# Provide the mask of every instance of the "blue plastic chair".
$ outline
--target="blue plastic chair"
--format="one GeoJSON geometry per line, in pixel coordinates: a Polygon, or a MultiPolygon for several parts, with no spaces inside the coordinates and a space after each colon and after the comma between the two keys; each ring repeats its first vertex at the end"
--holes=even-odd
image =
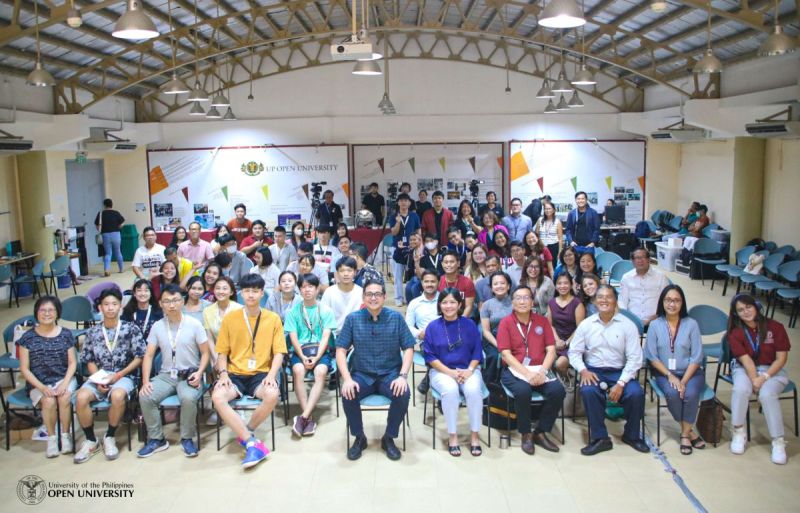
{"type": "Polygon", "coordinates": [[[711,223],[701,230],[702,237],[711,238],[711,231],[719,229],[720,227],[719,225],[715,223],[711,223]]]}
{"type": "MultiPolygon", "coordinates": [[[[688,316],[695,320],[698,324],[701,336],[709,336],[727,331],[728,316],[725,312],[715,307],[708,305],[697,305],[689,309],[688,316]]],[[[721,357],[722,347],[722,343],[703,344],[703,351],[705,356],[715,358],[718,362],[721,357]]]]}
{"type": "MultiPolygon", "coordinates": [[[[728,259],[722,258],[711,258],[703,256],[704,255],[720,254],[723,248],[718,242],[711,239],[700,239],[695,243],[693,251],[694,255],[693,261],[700,263],[700,268],[701,284],[704,284],[704,266],[707,265],[714,266],[714,269],[718,265],[726,263],[728,259]]],[[[712,286],[716,277],[712,274],[712,286]]]]}
{"type": "Polygon", "coordinates": [[[629,260],[621,260],[614,263],[611,268],[609,280],[611,285],[615,287],[620,286],[621,280],[624,275],[628,272],[634,269],[633,263],[629,260]]]}
{"type": "Polygon", "coordinates": [[[670,219],[670,220],[667,225],[667,227],[670,231],[675,232],[676,232],[680,231],[681,227],[681,222],[683,221],[683,217],[681,216],[675,216],[670,219]]]}
{"type": "Polygon", "coordinates": [[[619,261],[623,260],[621,256],[617,254],[612,252],[607,251],[596,257],[597,266],[600,273],[607,271],[611,271],[613,264],[619,261]]]}
{"type": "MultiPolygon", "coordinates": [[[[57,279],[63,276],[69,276],[69,270],[70,260],[68,255],[62,255],[50,263],[50,272],[42,272],[42,280],[49,279],[50,283],[49,291],[58,298],[58,286],[57,279]]],[[[74,281],[71,280],[75,296],[77,294],[77,290],[74,281]]]]}
{"type": "MultiPolygon", "coordinates": [[[[373,394],[364,398],[359,401],[361,406],[362,412],[367,411],[377,411],[388,412],[391,404],[391,399],[378,394],[373,394]]],[[[406,422],[401,422],[402,428],[403,446],[403,451],[406,451],[406,422]]],[[[349,421],[346,422],[347,444],[346,446],[349,450],[350,444],[350,440],[349,421]]],[[[408,412],[405,413],[406,419],[408,419],[408,412]]]]}
{"type": "MultiPolygon", "coordinates": [[[[727,288],[728,280],[731,278],[738,278],[742,273],[748,262],[749,258],[756,250],[755,246],[746,246],[735,253],[735,260],[733,264],[724,263],[716,265],[715,270],[719,273],[725,276],[724,286],[722,295],[725,295],[727,288]]],[[[713,280],[712,283],[711,290],[713,290],[714,282],[713,280]]]]}
{"type": "Polygon", "coordinates": [[[39,279],[41,279],[44,284],[44,279],[42,279],[42,274],[44,271],[44,260],[39,260],[33,267],[31,270],[31,274],[23,274],[11,277],[14,290],[18,301],[20,294],[20,289],[21,285],[27,284],[32,286],[32,293],[33,297],[41,297],[39,286],[39,279]]]}
{"type": "MultiPolygon", "coordinates": [[[[19,360],[12,356],[11,350],[9,348],[9,344],[14,340],[14,330],[16,326],[28,323],[35,323],[35,317],[28,315],[17,319],[6,326],[3,331],[4,352],[0,357],[0,372],[4,371],[8,372],[12,384],[12,388],[16,388],[14,373],[19,371],[19,360]]],[[[6,404],[2,394],[2,389],[0,389],[0,401],[5,409],[6,404]]],[[[12,348],[16,353],[16,348],[12,348]]]]}
{"type": "MultiPolygon", "coordinates": [[[[763,263],[764,269],[769,270],[775,274],[778,266],[782,264],[785,257],[785,255],[781,253],[774,253],[766,258],[763,263]]],[[[750,285],[753,292],[753,287],[756,283],[764,281],[772,281],[767,275],[744,273],[739,278],[740,284],[750,285]]]]}
{"type": "MultiPolygon", "coordinates": [[[[660,434],[661,436],[661,409],[667,407],[666,395],[659,385],[654,377],[650,377],[649,382],[652,390],[655,394],[657,399],[657,446],[661,446],[660,434]]],[[[701,402],[713,399],[715,396],[714,390],[706,384],[705,385],[700,397],[701,402]]]]}
{"type": "Polygon", "coordinates": [[[85,334],[89,327],[94,324],[94,309],[90,301],[84,296],[73,296],[66,299],[62,302],[62,311],[61,318],[62,320],[75,323],[77,329],[72,329],[71,332],[76,339],[85,334]]]}
{"type": "MultiPolygon", "coordinates": [[[[437,402],[441,402],[442,396],[432,385],[430,388],[432,399],[432,448],[436,450],[436,424],[437,402]]],[[[481,381],[481,391],[484,402],[483,408],[487,411],[487,418],[492,415],[487,400],[489,396],[489,391],[485,384],[481,381]]],[[[489,421],[487,426],[488,436],[487,446],[491,448],[491,421],[489,421]]],[[[466,400],[462,393],[460,396],[460,407],[466,406],[466,400]]],[[[424,412],[427,407],[427,396],[426,394],[424,412]]],[[[425,423],[425,414],[423,417],[423,423],[425,423]]]]}
{"type": "Polygon", "coordinates": [[[791,245],[785,245],[781,247],[776,249],[773,253],[774,254],[782,254],[787,256],[791,255],[795,252],[795,248],[791,245]]]}
{"type": "Polygon", "coordinates": [[[12,269],[10,264],[6,264],[4,265],[0,265],[0,287],[9,287],[9,308],[11,308],[12,301],[16,296],[16,306],[19,307],[19,298],[16,292],[17,290],[14,286],[14,280],[12,274],[12,269]]]}

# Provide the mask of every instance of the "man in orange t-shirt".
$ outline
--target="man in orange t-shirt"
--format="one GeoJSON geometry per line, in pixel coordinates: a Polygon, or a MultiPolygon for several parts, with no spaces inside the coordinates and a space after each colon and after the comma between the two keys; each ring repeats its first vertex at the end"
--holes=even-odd
{"type": "Polygon", "coordinates": [[[246,218],[246,206],[242,203],[234,205],[235,218],[228,221],[227,226],[229,233],[236,239],[238,248],[241,244],[244,239],[251,234],[252,228],[252,221],[246,218]]]}

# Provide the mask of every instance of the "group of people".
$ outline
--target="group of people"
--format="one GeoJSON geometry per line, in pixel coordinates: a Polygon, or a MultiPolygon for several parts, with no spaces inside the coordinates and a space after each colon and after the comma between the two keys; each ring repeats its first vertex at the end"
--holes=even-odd
{"type": "MultiPolygon", "coordinates": [[[[391,460],[402,457],[394,442],[407,411],[410,392],[407,381],[415,350],[421,351],[431,373],[422,387],[432,387],[440,394],[449,437],[448,450],[455,458],[462,454],[456,427],[462,395],[467,405],[470,430],[468,453],[481,456],[479,433],[486,384],[502,384],[513,396],[522,451],[533,455],[537,446],[556,453],[561,448],[548,437],[563,404],[571,367],[575,372],[589,424],[589,442],[580,452],[588,456],[613,448],[604,423],[607,400],[621,405],[626,421],[622,440],[640,452],[648,451],[639,428],[644,412],[644,395],[636,375],[646,360],[666,396],[669,410],[681,427],[680,451],[685,455],[706,445],[693,429],[704,384],[702,344],[697,324],[688,316],[685,293],[651,265],[645,248],[633,251],[634,269],[623,276],[619,292],[598,278],[592,248],[590,208],[579,200],[573,233],[554,247],[560,264],[552,270],[553,254],[540,236],[554,217],[554,205],[544,200],[542,217],[528,223],[521,212],[522,202],[516,197],[502,224],[496,223],[498,206],[487,206],[481,227],[470,225],[466,238],[443,204],[443,194],[437,191],[422,220],[410,208],[411,198],[403,192],[398,198],[398,211],[388,221],[395,239],[395,286],[419,291],[410,295],[405,315],[385,307],[387,289],[381,272],[366,263],[366,247],[350,243],[346,228],[318,226],[316,243],[305,240],[305,227],[293,228],[291,241],[279,226],[271,243],[264,240],[261,221],[250,222],[252,233],[244,232],[246,207],[237,204],[236,217],[218,239],[218,251],[199,238],[200,225],[190,224],[188,239],[174,248],[164,248],[161,263],[153,229],[146,229],[133,267],[137,277],[126,305],[118,288],[105,289],[96,302],[103,321],[87,331],[77,355],[75,338],[57,324],[61,307],[57,297],[44,296],[33,306],[37,324],[19,340],[21,368],[32,400],[40,406],[48,432],[47,457],[71,451],[69,403],[72,394],[84,439],[73,460],[81,464],[102,449],[108,460],[118,456],[114,435],[129,402],[137,394],[149,437],[137,455],[145,458],[168,448],[158,408],[164,398],[177,394],[181,403],[180,443],[187,458],[197,455],[195,419],[198,401],[210,383],[215,415],[231,429],[246,452],[241,465],[247,469],[268,458],[269,450],[255,432],[278,404],[287,359],[301,413],[292,419],[292,431],[299,440],[317,432],[314,410],[333,370],[339,374],[343,405],[354,440],[346,456],[357,460],[367,446],[359,401],[375,393],[391,399],[381,447],[391,460]],[[92,402],[109,400],[108,427],[100,441],[94,432],[92,402]],[[261,401],[247,421],[230,404],[244,395],[261,401]],[[488,246],[502,237],[514,237],[508,257],[488,246]],[[544,398],[537,421],[533,422],[530,399],[535,391],[544,398]],[[648,332],[644,350],[634,318],[648,332]],[[78,389],[78,361],[89,371],[78,389]],[[248,273],[232,262],[254,259],[248,273]],[[443,232],[448,245],[438,244],[443,232]],[[515,221],[526,226],[520,234],[515,221]]],[[[743,424],[751,392],[758,392],[773,440],[773,462],[786,463],[783,425],[777,397],[788,379],[784,368],[790,343],[781,324],[765,318],[753,297],[742,293],[732,300],[728,337],[733,357],[733,453],[740,454],[746,446],[743,424]]]]}

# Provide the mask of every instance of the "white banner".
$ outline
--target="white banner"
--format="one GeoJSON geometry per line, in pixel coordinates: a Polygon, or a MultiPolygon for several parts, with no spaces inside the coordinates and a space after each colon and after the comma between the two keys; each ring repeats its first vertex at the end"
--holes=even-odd
{"type": "Polygon", "coordinates": [[[205,228],[212,228],[215,223],[225,223],[234,216],[233,205],[240,203],[247,205],[247,217],[252,220],[261,219],[271,228],[278,224],[289,224],[300,218],[308,224],[315,183],[322,191],[330,189],[334,192],[334,201],[341,205],[344,215],[349,213],[348,148],[345,144],[329,146],[283,146],[206,149],[177,149],[148,151],[150,198],[153,225],[160,230],[167,226],[187,226],[190,221],[198,221],[205,228]]]}
{"type": "Polygon", "coordinates": [[[388,208],[393,208],[392,193],[405,181],[411,185],[411,198],[416,201],[420,190],[427,190],[429,202],[433,192],[440,189],[445,195],[445,207],[457,208],[462,199],[472,200],[469,184],[476,179],[479,190],[478,201],[485,204],[485,194],[489,191],[496,192],[498,204],[504,205],[503,190],[503,143],[425,143],[419,144],[353,145],[354,187],[354,202],[356,207],[360,207],[362,198],[368,191],[369,183],[378,183],[380,192],[389,203],[388,208]]]}

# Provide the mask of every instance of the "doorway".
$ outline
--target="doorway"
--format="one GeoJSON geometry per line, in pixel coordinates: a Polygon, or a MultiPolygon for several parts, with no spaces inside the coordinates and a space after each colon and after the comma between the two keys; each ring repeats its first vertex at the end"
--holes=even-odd
{"type": "Polygon", "coordinates": [[[66,161],[66,170],[67,192],[70,226],[77,227],[83,226],[85,230],[85,242],[89,267],[102,263],[102,258],[98,256],[98,248],[95,241],[96,228],[94,224],[95,217],[102,208],[102,203],[105,197],[104,168],[104,163],[102,159],[91,159],[81,164],[73,160],[66,161]]]}

